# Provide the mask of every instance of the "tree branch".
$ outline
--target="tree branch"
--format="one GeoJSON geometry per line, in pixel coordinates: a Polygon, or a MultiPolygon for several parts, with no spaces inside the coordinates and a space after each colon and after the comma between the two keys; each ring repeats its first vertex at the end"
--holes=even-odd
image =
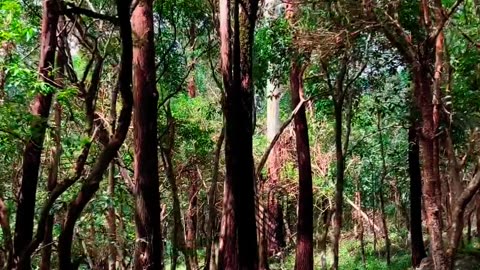
{"type": "Polygon", "coordinates": [[[96,12],[85,8],[79,7],[75,5],[72,3],[65,3],[64,10],[65,14],[70,14],[83,15],[91,18],[98,19],[110,22],[111,23],[116,26],[120,25],[119,24],[119,21],[118,17],[99,13],[96,12]]]}
{"type": "Polygon", "coordinates": [[[269,146],[264,153],[257,167],[256,172],[256,177],[258,178],[268,158],[271,151],[274,147],[277,142],[285,129],[286,129],[300,109],[305,103],[309,99],[301,99],[300,101],[289,117],[282,125],[279,130],[271,141],[269,146]]]}

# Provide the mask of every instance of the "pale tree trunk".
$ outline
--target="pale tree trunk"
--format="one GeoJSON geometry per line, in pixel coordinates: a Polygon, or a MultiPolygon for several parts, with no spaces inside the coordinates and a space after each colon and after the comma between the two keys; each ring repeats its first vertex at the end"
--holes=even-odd
{"type": "MultiPolygon", "coordinates": [[[[264,243],[262,246],[263,252],[261,263],[261,269],[268,269],[268,258],[269,254],[279,252],[282,247],[282,243],[281,236],[277,234],[284,230],[276,217],[280,215],[281,207],[280,203],[277,197],[277,191],[280,179],[280,146],[276,143],[272,149],[268,159],[267,170],[267,181],[264,187],[267,193],[266,202],[267,207],[266,208],[262,225],[264,229],[261,237],[264,243]]],[[[267,96],[267,138],[270,143],[279,131],[281,126],[280,115],[280,105],[281,91],[272,79],[267,82],[266,94],[267,96]]]]}
{"type": "MultiPolygon", "coordinates": [[[[267,206],[264,210],[261,226],[262,230],[259,234],[261,238],[260,245],[260,269],[269,269],[268,262],[268,257],[279,252],[284,247],[283,218],[281,203],[278,199],[278,186],[280,178],[280,147],[276,142],[268,156],[267,173],[267,179],[262,188],[262,192],[267,194],[263,205],[267,206]]],[[[266,90],[267,104],[267,130],[266,134],[268,142],[272,143],[276,135],[280,130],[281,126],[280,115],[280,106],[281,92],[280,88],[273,72],[273,66],[269,63],[269,70],[272,72],[271,77],[267,82],[266,90]]],[[[274,20],[280,15],[277,11],[277,7],[281,2],[277,0],[266,0],[264,4],[263,14],[265,19],[269,21],[274,20]]]]}

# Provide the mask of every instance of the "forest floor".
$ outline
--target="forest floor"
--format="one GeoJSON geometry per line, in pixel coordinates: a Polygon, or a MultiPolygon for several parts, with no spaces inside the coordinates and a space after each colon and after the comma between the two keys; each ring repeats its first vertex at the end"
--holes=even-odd
{"type": "MultiPolygon", "coordinates": [[[[380,270],[384,269],[393,270],[412,270],[411,263],[410,250],[405,235],[401,234],[398,235],[392,234],[391,259],[390,265],[387,265],[385,248],[383,239],[378,239],[375,249],[372,237],[365,237],[365,263],[362,259],[361,250],[359,241],[351,237],[344,237],[341,242],[340,247],[340,269],[345,270],[380,270]]],[[[460,253],[456,261],[454,270],[476,270],[480,269],[480,241],[476,241],[461,249],[460,253]]],[[[274,260],[270,262],[270,270],[290,270],[294,269],[295,257],[295,253],[293,249],[283,260],[274,260]]],[[[315,269],[321,269],[322,259],[318,251],[319,250],[315,250],[315,269]]],[[[333,259],[330,248],[327,252],[326,262],[329,269],[333,259]]],[[[427,259],[417,270],[431,270],[427,259]]],[[[182,270],[186,269],[182,261],[179,261],[178,270],[182,270]]],[[[171,269],[166,259],[167,264],[165,269],[171,269]]],[[[201,263],[203,258],[198,258],[201,263]]],[[[183,260],[180,256],[179,260],[183,260]]]]}

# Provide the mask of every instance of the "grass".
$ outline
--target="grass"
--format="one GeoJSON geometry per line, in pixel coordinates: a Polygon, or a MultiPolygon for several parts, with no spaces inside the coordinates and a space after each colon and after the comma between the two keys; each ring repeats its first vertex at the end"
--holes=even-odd
{"type": "MultiPolygon", "coordinates": [[[[343,270],[381,270],[385,269],[394,270],[404,270],[411,269],[411,260],[408,247],[402,248],[396,245],[392,245],[391,265],[387,266],[384,249],[384,245],[381,240],[377,245],[377,252],[374,251],[371,239],[366,239],[365,254],[366,259],[365,264],[362,262],[361,251],[359,241],[352,239],[343,239],[340,244],[340,249],[339,254],[340,260],[340,264],[339,268],[343,270]]],[[[295,255],[294,250],[281,262],[273,262],[269,265],[271,270],[289,270],[294,269],[295,255]]],[[[315,269],[321,269],[321,259],[318,251],[315,251],[315,269]]],[[[332,265],[333,257],[329,249],[327,256],[327,270],[332,265]]]]}

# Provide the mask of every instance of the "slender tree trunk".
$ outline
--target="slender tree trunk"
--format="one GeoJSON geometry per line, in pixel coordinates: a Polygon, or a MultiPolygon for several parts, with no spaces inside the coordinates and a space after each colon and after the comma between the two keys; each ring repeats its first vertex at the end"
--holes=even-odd
{"type": "Polygon", "coordinates": [[[471,221],[473,213],[473,210],[471,211],[467,214],[467,244],[471,244],[472,236],[471,231],[472,227],[472,223],[471,221]]]}
{"type": "MultiPolygon", "coordinates": [[[[108,178],[108,195],[112,203],[108,208],[107,214],[107,218],[109,237],[109,264],[108,269],[113,270],[117,269],[117,251],[116,244],[117,238],[116,217],[114,201],[115,197],[115,160],[110,163],[108,178]]],[[[117,101],[118,89],[113,88],[111,98],[110,116],[111,126],[111,133],[113,134],[115,130],[116,126],[116,105],[117,101]]]]}
{"type": "Polygon", "coordinates": [[[134,140],[135,152],[134,167],[135,199],[136,203],[135,214],[136,234],[137,236],[134,269],[163,269],[162,254],[163,247],[162,243],[160,219],[160,202],[158,168],[157,137],[157,111],[158,93],[156,89],[155,70],[155,58],[153,12],[152,10],[153,0],[141,0],[138,4],[132,14],[132,34],[138,38],[133,47],[133,67],[134,127],[134,140]]]}
{"type": "MultiPolygon", "coordinates": [[[[16,215],[14,242],[14,256],[18,258],[31,242],[33,235],[34,212],[36,203],[36,193],[44,138],[52,100],[52,90],[47,94],[37,94],[31,106],[31,114],[35,116],[30,129],[32,133],[25,147],[23,155],[22,178],[16,215]]],[[[41,40],[41,47],[39,67],[40,80],[50,86],[53,81],[53,71],[57,41],[56,33],[59,16],[57,0],[43,0],[43,6],[41,40]]],[[[31,269],[30,259],[27,259],[23,265],[18,266],[18,269],[31,269]]]]}
{"type": "Polygon", "coordinates": [[[215,209],[216,201],[216,193],[219,169],[221,150],[225,136],[225,127],[223,126],[219,137],[217,141],[216,146],[214,157],[214,165],[211,185],[208,194],[208,214],[209,214],[207,226],[207,238],[206,247],[205,266],[204,270],[214,270],[210,268],[213,252],[215,247],[214,234],[214,230],[216,222],[216,207],[215,209]]]}
{"type": "Polygon", "coordinates": [[[239,269],[243,270],[258,269],[258,250],[255,207],[255,190],[252,137],[253,133],[253,97],[254,92],[252,82],[252,54],[255,24],[257,16],[258,0],[241,1],[234,0],[233,12],[230,12],[230,5],[228,0],[220,0],[220,30],[222,71],[226,94],[225,112],[226,122],[226,139],[225,144],[226,176],[224,196],[224,214],[222,226],[222,239],[219,269],[239,269]],[[233,30],[232,47],[230,43],[230,18],[233,13],[233,30]]]}
{"type": "MultiPolygon", "coordinates": [[[[55,146],[52,152],[52,159],[49,170],[49,174],[47,187],[50,194],[57,185],[58,176],[58,172],[61,154],[62,150],[61,143],[61,106],[58,102],[54,105],[55,109],[55,134],[54,136],[55,146]]],[[[47,218],[44,230],[45,230],[43,242],[42,255],[40,266],[40,270],[47,270],[51,269],[51,257],[52,251],[53,237],[52,232],[55,218],[53,214],[49,214],[47,218]]]]}
{"type": "Polygon", "coordinates": [[[477,171],[473,178],[468,185],[458,197],[455,204],[453,211],[452,218],[452,232],[449,241],[449,249],[447,250],[447,254],[449,258],[451,263],[453,264],[457,250],[461,240],[463,232],[464,226],[464,218],[465,210],[468,204],[480,188],[480,172],[478,171],[480,164],[479,162],[476,169],[477,171]]]}
{"type": "MultiPolygon", "coordinates": [[[[294,126],[296,138],[297,164],[298,162],[299,180],[298,215],[297,230],[297,240],[295,266],[295,270],[313,270],[313,194],[311,168],[310,152],[308,134],[308,128],[304,104],[294,117],[294,126]]],[[[303,97],[303,73],[304,69],[294,60],[291,67],[290,76],[291,100],[293,109],[297,106],[303,97]]]]}
{"type": "Polygon", "coordinates": [[[339,266],[339,244],[340,240],[342,223],[343,207],[343,200],[344,178],[344,167],[345,163],[344,158],[342,144],[342,118],[343,120],[342,110],[343,104],[339,104],[335,101],[335,134],[336,156],[336,173],[335,196],[335,210],[333,222],[333,257],[334,255],[333,269],[337,270],[339,266]]]}
{"type": "Polygon", "coordinates": [[[385,239],[387,265],[390,265],[390,241],[388,233],[388,226],[385,211],[384,194],[383,188],[385,184],[385,180],[387,172],[385,157],[385,152],[384,148],[382,132],[381,123],[381,115],[379,111],[377,122],[377,127],[379,134],[379,139],[382,161],[382,174],[380,178],[380,186],[379,190],[380,204],[381,215],[383,231],[385,239]]]}
{"type": "Polygon", "coordinates": [[[422,185],[419,156],[420,152],[418,143],[416,126],[413,120],[408,132],[408,169],[410,180],[410,233],[411,241],[412,263],[412,267],[418,267],[423,259],[426,255],[423,239],[422,224],[422,185]]]}
{"type": "Polygon", "coordinates": [[[172,209],[174,224],[172,231],[172,245],[171,268],[172,270],[176,269],[180,251],[184,255],[187,269],[191,266],[187,263],[190,261],[189,257],[190,257],[186,250],[184,228],[182,220],[180,200],[179,198],[177,182],[175,175],[172,157],[172,152],[174,148],[175,128],[175,121],[172,115],[171,110],[170,103],[166,102],[166,113],[168,133],[168,142],[166,147],[162,147],[162,160],[164,164],[167,178],[171,188],[172,202],[172,209]]]}
{"type": "Polygon", "coordinates": [[[13,253],[13,247],[12,236],[9,219],[9,214],[8,209],[5,203],[1,197],[0,198],[0,224],[2,231],[3,244],[4,244],[3,248],[5,249],[5,263],[6,264],[2,265],[3,269],[10,269],[12,268],[13,260],[12,251],[13,253]]]}
{"type": "Polygon", "coordinates": [[[197,228],[197,224],[198,218],[197,214],[198,210],[198,194],[199,190],[198,183],[199,179],[195,172],[191,177],[190,175],[191,179],[189,190],[189,205],[186,218],[186,231],[185,235],[186,243],[186,250],[189,254],[188,259],[190,260],[187,262],[190,266],[190,269],[194,270],[198,270],[198,262],[196,252],[197,228]]]}
{"type": "Polygon", "coordinates": [[[321,269],[326,270],[327,268],[327,257],[326,259],[327,253],[327,239],[331,221],[332,211],[330,207],[328,199],[324,199],[322,203],[323,213],[322,211],[321,215],[323,226],[322,230],[323,229],[320,240],[319,239],[320,244],[320,248],[319,246],[320,251],[321,269]]]}
{"type": "Polygon", "coordinates": [[[354,198],[355,203],[358,207],[358,209],[354,209],[354,211],[353,218],[356,223],[355,228],[356,232],[356,236],[358,239],[360,243],[360,251],[364,267],[366,267],[366,255],[365,251],[364,234],[364,225],[363,227],[364,222],[362,216],[362,209],[361,211],[362,203],[362,198],[361,185],[359,177],[358,176],[355,180],[355,189],[356,187],[355,196],[355,200],[354,198]]]}

